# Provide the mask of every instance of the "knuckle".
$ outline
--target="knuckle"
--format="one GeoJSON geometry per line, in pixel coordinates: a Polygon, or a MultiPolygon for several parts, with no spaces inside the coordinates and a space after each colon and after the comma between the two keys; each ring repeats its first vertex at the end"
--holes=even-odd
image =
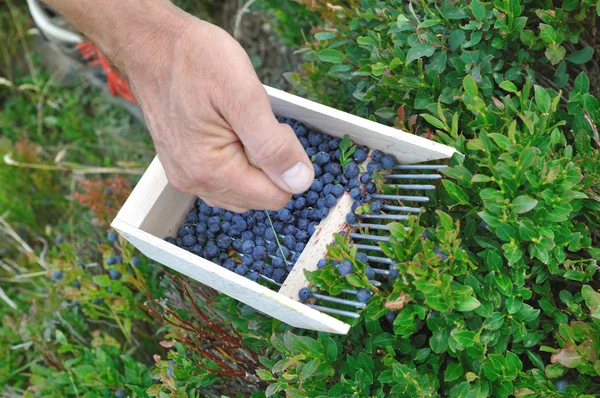
{"type": "Polygon", "coordinates": [[[275,135],[271,135],[263,144],[259,146],[256,155],[256,159],[260,164],[267,165],[287,160],[288,148],[288,143],[282,136],[281,138],[275,135]]]}
{"type": "Polygon", "coordinates": [[[274,211],[282,209],[289,201],[291,199],[292,195],[282,191],[281,192],[273,197],[270,204],[269,205],[267,210],[272,210],[274,211]]]}

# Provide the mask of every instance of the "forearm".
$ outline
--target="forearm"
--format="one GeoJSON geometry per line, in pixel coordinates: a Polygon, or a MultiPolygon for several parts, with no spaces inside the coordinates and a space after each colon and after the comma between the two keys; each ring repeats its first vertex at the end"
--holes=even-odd
{"type": "Polygon", "coordinates": [[[96,43],[113,62],[126,73],[132,70],[142,70],[150,57],[157,59],[168,59],[170,50],[182,32],[185,25],[186,14],[173,5],[167,0],[45,0],[48,4],[65,16],[75,27],[96,43]]]}

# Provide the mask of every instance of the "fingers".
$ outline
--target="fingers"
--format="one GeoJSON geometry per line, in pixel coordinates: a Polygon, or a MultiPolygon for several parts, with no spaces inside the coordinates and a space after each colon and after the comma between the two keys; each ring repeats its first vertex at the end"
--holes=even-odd
{"type": "Polygon", "coordinates": [[[289,126],[278,123],[273,114],[266,92],[257,79],[256,84],[251,84],[237,91],[235,97],[231,99],[228,109],[224,111],[224,116],[242,142],[252,163],[261,169],[278,187],[287,192],[296,194],[306,191],[312,184],[314,177],[314,169],[301,144],[292,130],[289,126]]]}

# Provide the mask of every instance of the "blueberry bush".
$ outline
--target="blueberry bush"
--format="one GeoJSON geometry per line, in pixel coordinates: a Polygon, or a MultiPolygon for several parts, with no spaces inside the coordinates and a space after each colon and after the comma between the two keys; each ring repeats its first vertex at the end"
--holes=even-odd
{"type": "MultiPolygon", "coordinates": [[[[307,397],[594,397],[600,395],[599,190],[600,108],[598,86],[597,3],[586,0],[555,2],[527,0],[472,1],[467,2],[344,0],[307,0],[283,7],[278,2],[258,0],[254,6],[272,20],[272,27],[288,30],[280,35],[305,60],[286,76],[291,88],[301,95],[457,148],[425,212],[404,222],[389,222],[389,240],[379,247],[392,264],[380,287],[369,284],[373,270],[346,235],[337,235],[319,269],[306,277],[333,296],[345,289],[357,289],[366,306],[346,337],[294,329],[147,260],[106,226],[153,155],[150,142],[122,110],[109,105],[90,87],[63,88],[55,85],[28,46],[26,13],[9,1],[9,12],[0,11],[0,74],[0,152],[0,375],[0,390],[5,396],[176,397],[198,396],[307,397]]],[[[343,167],[367,154],[346,142],[337,157],[343,167]]],[[[386,211],[366,200],[348,218],[350,224],[362,213],[386,211]]],[[[360,183],[382,189],[377,170],[372,170],[373,180],[360,183]]],[[[299,291],[302,301],[312,301],[316,289],[299,291]]],[[[210,2],[199,2],[198,14],[212,8],[210,2]]]]}

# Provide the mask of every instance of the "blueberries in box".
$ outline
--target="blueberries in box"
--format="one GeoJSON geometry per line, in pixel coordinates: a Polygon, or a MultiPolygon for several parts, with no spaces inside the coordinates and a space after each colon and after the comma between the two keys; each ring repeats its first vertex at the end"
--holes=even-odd
{"type": "Polygon", "coordinates": [[[175,238],[171,237],[167,237],[166,239],[165,237],[165,241],[171,244],[176,245],[177,243],[175,238]]]}
{"type": "Polygon", "coordinates": [[[286,270],[285,270],[282,268],[278,268],[273,271],[273,275],[272,277],[276,282],[281,283],[283,282],[286,276],[286,270]]]}
{"type": "Polygon", "coordinates": [[[273,224],[273,229],[279,234],[283,233],[284,225],[281,221],[274,221],[273,224]]]}
{"type": "Polygon", "coordinates": [[[274,258],[273,258],[271,262],[272,266],[276,268],[283,268],[285,267],[285,263],[283,259],[278,257],[274,258]]]}
{"type": "Polygon", "coordinates": [[[221,252],[218,256],[218,263],[222,265],[229,257],[227,253],[223,252],[221,252]]]}
{"type": "Polygon", "coordinates": [[[364,289],[359,289],[356,295],[357,300],[360,302],[364,303],[368,302],[371,298],[372,297],[372,293],[370,290],[364,289]]]}
{"type": "Polygon", "coordinates": [[[226,221],[232,221],[234,214],[233,212],[227,211],[223,214],[223,220],[226,221]]]}
{"type": "Polygon", "coordinates": [[[290,254],[289,250],[285,245],[284,247],[283,245],[279,247],[276,253],[276,257],[283,258],[289,258],[290,254]]]}
{"type": "Polygon", "coordinates": [[[296,240],[294,236],[290,234],[289,234],[284,237],[284,244],[289,248],[294,247],[296,243],[296,240]]]}
{"type": "Polygon", "coordinates": [[[241,251],[242,246],[243,242],[240,240],[233,240],[232,244],[232,248],[237,251],[241,251]]]}
{"type": "Polygon", "coordinates": [[[257,246],[261,246],[265,247],[267,243],[265,239],[261,237],[256,237],[255,240],[255,245],[257,246]]]}
{"type": "Polygon", "coordinates": [[[351,162],[344,167],[344,175],[349,179],[351,179],[359,176],[360,171],[358,166],[355,162],[351,162]]]}
{"type": "Polygon", "coordinates": [[[331,163],[330,162],[331,166],[328,172],[334,176],[338,176],[342,174],[343,171],[342,166],[338,163],[331,163]]]}
{"type": "Polygon", "coordinates": [[[338,266],[337,265],[338,270],[342,276],[352,273],[354,267],[353,266],[352,262],[348,260],[343,260],[345,261],[340,262],[338,266]]]}
{"type": "Polygon", "coordinates": [[[309,288],[305,287],[304,287],[299,290],[299,297],[300,301],[304,302],[311,298],[313,294],[311,290],[309,288]]]}
{"type": "Polygon", "coordinates": [[[252,254],[253,250],[254,250],[255,246],[254,242],[250,240],[251,241],[244,241],[242,245],[242,250],[241,248],[242,253],[247,254],[252,254]]]}
{"type": "Polygon", "coordinates": [[[330,208],[335,206],[337,203],[337,197],[332,194],[330,194],[325,197],[326,206],[330,208]]]}
{"type": "Polygon", "coordinates": [[[292,252],[291,262],[294,263],[297,261],[300,256],[300,253],[296,252],[294,252],[293,254],[292,252]]]}
{"type": "Polygon", "coordinates": [[[312,205],[316,204],[316,203],[319,198],[319,196],[317,192],[312,190],[307,193],[306,200],[308,205],[312,205]]]}
{"type": "Polygon", "coordinates": [[[250,231],[247,230],[242,232],[241,237],[243,241],[254,240],[254,234],[250,231]]]}
{"type": "MultiPolygon", "coordinates": [[[[195,233],[198,234],[205,234],[208,229],[207,224],[203,222],[199,222],[196,226],[195,229],[195,233]]],[[[179,232],[178,230],[178,234],[179,236],[179,232]]],[[[181,236],[185,236],[185,233],[184,235],[181,236]]]]}
{"type": "Polygon", "coordinates": [[[329,208],[325,207],[318,210],[318,217],[321,219],[323,219],[327,217],[329,213],[329,208]]]}
{"type": "Polygon", "coordinates": [[[334,158],[336,159],[340,159],[341,157],[341,151],[339,148],[335,150],[335,153],[334,158]]]}
{"type": "Polygon", "coordinates": [[[308,131],[306,127],[303,123],[299,122],[295,122],[292,127],[296,135],[300,137],[304,137],[308,135],[308,131]]]}
{"type": "Polygon", "coordinates": [[[318,179],[315,179],[312,184],[311,187],[311,191],[317,192],[317,193],[322,191],[324,185],[322,181],[318,179]]]}
{"type": "Polygon", "coordinates": [[[323,166],[327,165],[330,161],[330,157],[328,153],[324,152],[320,152],[316,154],[315,159],[316,164],[323,166]]]}
{"type": "Polygon", "coordinates": [[[179,236],[176,240],[176,244],[178,247],[182,247],[183,245],[182,238],[180,237],[179,236]]]}
{"type": "Polygon", "coordinates": [[[220,231],[220,225],[217,221],[216,223],[211,223],[208,228],[209,231],[214,234],[218,234],[220,231]]]}
{"type": "Polygon", "coordinates": [[[271,241],[275,239],[275,233],[272,228],[267,228],[265,231],[264,238],[270,241],[271,241]]]}
{"type": "Polygon", "coordinates": [[[367,172],[372,174],[373,173],[376,171],[378,171],[382,170],[382,167],[380,163],[372,161],[367,164],[367,172]]]}
{"type": "Polygon", "coordinates": [[[186,223],[189,223],[194,224],[198,222],[198,214],[194,211],[190,211],[187,216],[186,219],[186,223]]]}
{"type": "Polygon", "coordinates": [[[257,260],[263,260],[267,258],[267,249],[263,246],[255,246],[252,252],[252,256],[257,260]]]}
{"type": "Polygon", "coordinates": [[[314,221],[310,223],[308,229],[308,234],[312,236],[315,232],[316,231],[316,227],[318,224],[318,223],[314,221]]]}
{"type": "Polygon", "coordinates": [[[273,255],[277,252],[278,248],[278,246],[277,242],[273,240],[274,241],[270,241],[267,245],[267,251],[268,253],[273,255]]]}
{"type": "Polygon", "coordinates": [[[322,196],[325,197],[330,194],[333,187],[333,184],[331,183],[325,185],[322,192],[322,196]]]}
{"type": "Polygon", "coordinates": [[[350,224],[355,224],[357,221],[357,219],[354,213],[348,213],[346,216],[346,222],[350,224]]]}
{"type": "Polygon", "coordinates": [[[287,265],[285,268],[286,273],[288,273],[288,274],[292,271],[293,267],[293,265],[289,264],[291,265],[287,265]]]}
{"type": "Polygon", "coordinates": [[[294,200],[294,208],[300,210],[307,206],[306,205],[307,203],[306,198],[302,197],[300,197],[294,200]]]}
{"type": "Polygon", "coordinates": [[[360,181],[364,184],[366,184],[372,181],[372,175],[368,173],[363,173],[360,177],[360,181]]]}
{"type": "Polygon", "coordinates": [[[232,238],[224,234],[222,234],[218,236],[217,241],[217,245],[222,249],[227,249],[231,246],[232,242],[232,238]]]}
{"type": "Polygon", "coordinates": [[[283,230],[283,233],[287,235],[291,234],[291,235],[295,234],[296,230],[296,226],[295,228],[294,225],[289,224],[285,226],[283,230]]]}
{"type": "Polygon", "coordinates": [[[361,148],[357,148],[353,154],[353,157],[356,163],[360,163],[359,164],[363,162],[367,159],[368,154],[366,150],[361,148]]]}
{"type": "Polygon", "coordinates": [[[202,256],[204,249],[202,245],[201,244],[197,244],[193,246],[191,252],[197,255],[202,256]]]}
{"type": "Polygon", "coordinates": [[[308,140],[310,144],[311,145],[316,147],[317,146],[323,141],[323,136],[320,134],[316,132],[310,132],[308,136],[308,140]]]}
{"type": "Polygon", "coordinates": [[[347,185],[349,189],[350,190],[357,187],[360,187],[360,182],[359,178],[353,178],[349,180],[347,185]]]}
{"type": "Polygon", "coordinates": [[[299,141],[305,150],[307,147],[308,149],[309,143],[307,139],[308,138],[303,137],[299,137],[299,141]]]}
{"type": "Polygon", "coordinates": [[[384,169],[390,169],[394,167],[396,165],[397,161],[394,155],[388,154],[384,155],[381,159],[381,163],[384,169]]]}
{"type": "Polygon", "coordinates": [[[318,149],[319,152],[323,152],[328,153],[329,151],[329,147],[326,142],[321,142],[323,143],[319,144],[318,149]]]}
{"type": "Polygon", "coordinates": [[[354,187],[350,192],[350,196],[352,199],[356,199],[360,196],[362,195],[362,191],[360,187],[354,187]]]}
{"type": "Polygon", "coordinates": [[[365,189],[367,192],[372,194],[376,192],[376,187],[375,183],[371,182],[370,182],[365,185],[365,189]]]}
{"type": "Polygon", "coordinates": [[[204,251],[204,257],[207,259],[211,259],[219,255],[219,250],[217,246],[213,244],[208,244],[210,245],[207,245],[204,251]]]}
{"type": "Polygon", "coordinates": [[[330,173],[325,173],[321,178],[321,180],[324,185],[333,183],[335,181],[335,177],[330,173]]]}
{"type": "Polygon", "coordinates": [[[251,281],[256,282],[259,280],[260,276],[258,272],[252,272],[248,277],[251,281]]]}
{"type": "Polygon", "coordinates": [[[306,227],[307,230],[298,230],[295,236],[297,240],[305,242],[309,240],[310,236],[309,237],[309,232],[307,232],[310,226],[310,224],[306,227]]]}
{"type": "Polygon", "coordinates": [[[182,227],[178,229],[177,234],[178,237],[182,237],[189,234],[186,228],[182,227]]]}
{"type": "Polygon", "coordinates": [[[221,224],[220,228],[223,233],[227,234],[229,231],[232,225],[229,221],[223,221],[221,224]]]}
{"type": "Polygon", "coordinates": [[[351,206],[351,210],[352,212],[356,211],[357,208],[363,205],[363,202],[360,200],[358,199],[354,201],[351,206]]]}
{"type": "Polygon", "coordinates": [[[304,250],[305,246],[305,244],[301,242],[297,242],[295,246],[294,245],[294,250],[296,253],[300,253],[304,250]]]}
{"type": "Polygon", "coordinates": [[[345,192],[344,188],[341,184],[337,184],[333,186],[331,190],[331,194],[336,198],[340,198],[344,193],[345,192]]]}
{"type": "Polygon", "coordinates": [[[371,154],[371,159],[372,157],[373,161],[378,162],[383,158],[384,154],[382,151],[378,150],[374,150],[371,154]]]}
{"type": "Polygon", "coordinates": [[[193,235],[187,235],[183,237],[182,241],[184,246],[192,246],[196,244],[196,237],[193,235]]]}
{"type": "Polygon", "coordinates": [[[202,214],[209,215],[209,216],[213,214],[212,213],[213,209],[205,203],[202,203],[199,209],[202,214]]]}
{"type": "Polygon", "coordinates": [[[263,271],[263,275],[264,275],[267,277],[271,278],[273,275],[274,270],[273,266],[269,265],[268,265],[264,267],[263,271]]]}
{"type": "Polygon", "coordinates": [[[235,268],[234,272],[239,275],[244,276],[246,275],[248,271],[248,267],[242,263],[235,268]]]}
{"type": "Polygon", "coordinates": [[[324,171],[322,167],[316,164],[313,164],[314,172],[315,177],[318,177],[322,175],[324,171]]]}

